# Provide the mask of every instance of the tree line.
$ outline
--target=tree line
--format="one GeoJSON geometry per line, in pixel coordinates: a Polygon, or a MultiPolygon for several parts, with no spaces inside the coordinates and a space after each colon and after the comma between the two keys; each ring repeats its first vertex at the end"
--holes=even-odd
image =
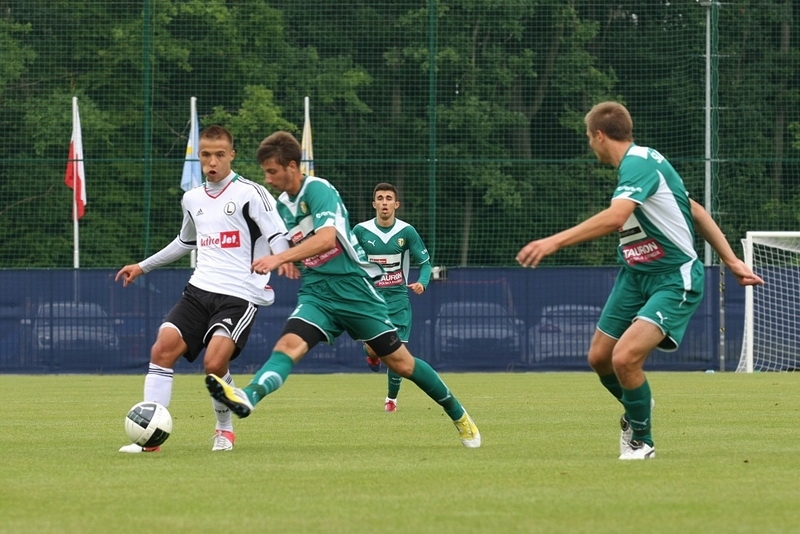
{"type": "MultiPolygon", "coordinates": [[[[322,0],[311,4],[285,0],[91,0],[0,0],[0,116],[7,139],[0,147],[3,169],[0,235],[6,246],[1,268],[71,268],[73,240],[69,191],[63,183],[71,126],[71,98],[79,97],[88,195],[87,214],[80,222],[81,267],[114,268],[139,259],[170,242],[180,226],[180,175],[186,147],[190,97],[197,97],[201,125],[224,124],[235,134],[238,172],[261,181],[253,156],[259,140],[278,128],[301,134],[304,96],[310,96],[316,173],[331,180],[345,198],[353,223],[373,216],[370,194],[377,181],[393,182],[401,189],[401,217],[417,226],[437,264],[452,266],[513,266],[515,252],[529,240],[574,224],[607,205],[615,180],[614,170],[597,164],[586,145],[583,116],[594,103],[608,98],[624,102],[633,113],[636,142],[657,148],[680,170],[694,198],[708,206],[735,246],[746,230],[792,230],[797,226],[800,197],[800,104],[797,43],[792,38],[799,3],[787,1],[700,2],[696,1],[486,0],[322,0]]],[[[614,263],[614,236],[550,256],[546,265],[609,265],[614,263]]]]}

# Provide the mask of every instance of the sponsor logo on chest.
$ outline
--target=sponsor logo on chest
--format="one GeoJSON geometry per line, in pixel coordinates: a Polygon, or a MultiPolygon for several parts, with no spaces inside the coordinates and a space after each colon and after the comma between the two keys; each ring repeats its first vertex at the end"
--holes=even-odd
{"type": "Polygon", "coordinates": [[[649,239],[633,244],[621,246],[624,259],[628,265],[632,265],[651,262],[657,260],[665,255],[663,248],[654,239],[650,238],[649,239]]]}
{"type": "Polygon", "coordinates": [[[237,248],[241,246],[241,238],[239,230],[233,230],[231,231],[226,231],[202,237],[199,241],[199,246],[202,247],[229,248],[237,248]]]}

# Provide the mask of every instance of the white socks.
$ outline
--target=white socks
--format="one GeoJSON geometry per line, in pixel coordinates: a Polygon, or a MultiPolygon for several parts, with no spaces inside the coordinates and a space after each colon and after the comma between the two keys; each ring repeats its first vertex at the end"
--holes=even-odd
{"type": "Polygon", "coordinates": [[[156,402],[166,407],[170,405],[174,370],[166,368],[150,363],[144,382],[144,396],[143,400],[156,402]]]}

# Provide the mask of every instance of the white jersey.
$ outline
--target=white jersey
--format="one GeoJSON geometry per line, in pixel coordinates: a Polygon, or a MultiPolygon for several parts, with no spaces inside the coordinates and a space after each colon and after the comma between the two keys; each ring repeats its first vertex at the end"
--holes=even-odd
{"type": "MultiPolygon", "coordinates": [[[[264,187],[233,173],[221,183],[222,189],[211,194],[206,184],[185,192],[182,201],[184,216],[180,232],[174,243],[184,251],[194,248],[198,249],[196,267],[189,281],[191,285],[210,292],[243,298],[255,304],[270,305],[274,300],[274,294],[268,285],[269,275],[257,275],[251,272],[251,265],[255,257],[278,253],[289,248],[285,225],[277,212],[274,198],[264,187]]],[[[174,261],[173,254],[159,257],[159,252],[139,264],[146,273],[163,264],[165,260],[174,261]]]]}

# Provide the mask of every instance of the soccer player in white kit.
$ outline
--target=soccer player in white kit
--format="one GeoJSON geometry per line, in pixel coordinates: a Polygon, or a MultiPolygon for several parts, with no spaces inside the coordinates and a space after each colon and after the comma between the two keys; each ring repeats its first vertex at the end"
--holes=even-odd
{"type": "MultiPolygon", "coordinates": [[[[226,129],[217,125],[206,128],[200,135],[198,154],[205,178],[204,184],[186,192],[182,198],[183,222],[178,236],[164,248],[141,262],[124,266],[116,275],[126,287],[138,276],[173,262],[195,249],[197,253],[196,267],[179,300],[165,318],[152,347],[149,366],[144,383],[144,400],[157,402],[165,406],[170,404],[175,364],[181,356],[192,363],[205,347],[203,362],[205,373],[214,373],[233,385],[228,365],[245,346],[259,305],[270,305],[274,300],[274,292],[268,284],[270,274],[260,275],[250,272],[253,258],[289,249],[285,225],[276,210],[274,198],[263,186],[240,176],[230,168],[235,157],[232,134],[226,129]]],[[[212,451],[232,450],[235,440],[230,409],[212,399],[216,422],[212,451]]],[[[135,443],[121,447],[120,452],[133,453],[157,451],[159,447],[143,448],[135,443]]],[[[286,264],[277,272],[290,278],[300,277],[293,264],[286,264]]]]}

